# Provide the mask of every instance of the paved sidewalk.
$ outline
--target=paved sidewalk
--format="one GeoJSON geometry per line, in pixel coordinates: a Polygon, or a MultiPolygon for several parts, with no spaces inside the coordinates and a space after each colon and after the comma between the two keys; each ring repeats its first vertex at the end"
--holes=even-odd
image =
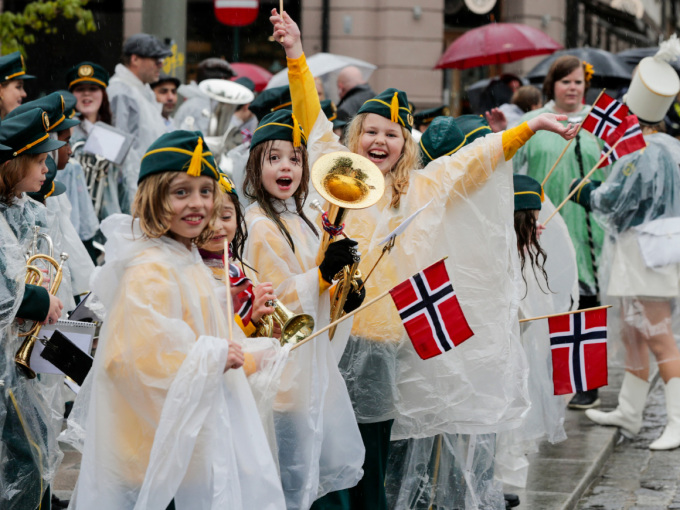
{"type": "MultiPolygon", "coordinates": [[[[540,445],[539,452],[529,457],[530,463],[527,487],[523,489],[510,486],[505,486],[504,491],[519,495],[521,503],[519,508],[534,509],[566,510],[576,508],[579,500],[589,486],[598,476],[607,459],[612,455],[619,433],[617,428],[598,426],[586,418],[583,411],[566,410],[565,428],[568,439],[555,445],[545,442],[540,445]]],[[[610,369],[608,386],[600,389],[599,393],[602,401],[601,409],[612,409],[616,407],[618,394],[623,376],[623,370],[610,369]]]]}

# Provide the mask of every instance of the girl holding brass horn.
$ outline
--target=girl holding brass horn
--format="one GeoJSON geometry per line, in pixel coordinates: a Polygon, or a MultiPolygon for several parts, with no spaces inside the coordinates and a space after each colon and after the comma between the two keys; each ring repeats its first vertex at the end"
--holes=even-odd
{"type": "Polygon", "coordinates": [[[361,271],[366,274],[380,254],[380,242],[409,215],[433,201],[398,239],[390,256],[383,259],[365,286],[369,297],[394,286],[410,276],[415,268],[425,267],[444,255],[450,255],[447,265],[470,327],[479,338],[461,345],[452,353],[423,361],[416,354],[391,303],[379,301],[369,313],[355,317],[353,332],[340,364],[368,452],[361,485],[350,492],[353,508],[386,509],[384,478],[390,438],[427,437],[441,432],[474,434],[492,432],[516,425],[527,406],[523,369],[526,365],[519,341],[513,279],[517,269],[509,256],[514,251],[511,194],[511,169],[504,164],[537,130],[548,129],[570,139],[577,128],[560,124],[561,116],[547,115],[502,133],[489,135],[453,155],[432,161],[429,157],[427,167],[418,171],[418,147],[411,136],[412,118],[405,92],[390,88],[364,104],[348,128],[347,147],[342,146],[332,131],[332,124],[321,114],[317,93],[305,59],[297,25],[285,12],[282,17],[273,9],[270,19],[274,27],[274,37],[286,50],[294,114],[309,134],[308,148],[313,163],[321,154],[346,149],[372,160],[384,173],[388,191],[376,205],[348,218],[347,229],[355,234],[363,255],[361,271]]]}
{"type": "Polygon", "coordinates": [[[50,497],[49,484],[54,477],[61,457],[56,440],[56,432],[52,424],[52,412],[43,392],[41,381],[28,379],[16,368],[14,357],[24,338],[18,338],[13,322],[15,318],[54,324],[59,318],[63,307],[61,301],[42,287],[25,284],[26,273],[24,245],[41,209],[27,206],[26,192],[39,192],[47,172],[45,164],[47,152],[60,148],[64,143],[49,138],[47,131],[49,121],[46,113],[38,107],[2,123],[0,128],[0,230],[0,378],[4,382],[0,387],[0,426],[2,440],[0,465],[4,482],[0,498],[0,507],[38,508],[40,504],[49,505],[50,497]]]}
{"type": "MultiPolygon", "coordinates": [[[[246,221],[249,233],[245,249],[245,257],[258,271],[261,278],[272,282],[279,301],[293,312],[312,315],[318,329],[328,324],[330,308],[330,289],[333,276],[353,261],[352,248],[357,243],[348,239],[331,244],[319,266],[315,261],[320,244],[319,232],[304,213],[309,177],[305,135],[290,110],[279,110],[264,116],[252,138],[244,186],[246,196],[256,201],[246,209],[246,221]]],[[[351,403],[330,344],[326,335],[293,352],[284,370],[280,389],[274,404],[275,422],[281,476],[288,509],[308,510],[318,496],[355,485],[360,478],[364,450],[352,411],[351,403]]],[[[333,343],[344,341],[339,331],[333,343]]],[[[361,301],[347,305],[358,307],[361,301]]]]}
{"type": "Polygon", "coordinates": [[[243,369],[244,355],[237,339],[228,337],[227,317],[213,289],[213,280],[196,247],[208,239],[222,198],[218,191],[219,174],[213,155],[206,147],[201,132],[179,131],[159,136],[142,159],[132,216],[112,215],[101,224],[107,239],[107,263],[93,276],[93,291],[108,310],[91,373],[85,439],[80,474],[72,506],[77,509],[188,508],[203,510],[215,508],[267,508],[284,510],[285,504],[273,458],[243,369]]]}

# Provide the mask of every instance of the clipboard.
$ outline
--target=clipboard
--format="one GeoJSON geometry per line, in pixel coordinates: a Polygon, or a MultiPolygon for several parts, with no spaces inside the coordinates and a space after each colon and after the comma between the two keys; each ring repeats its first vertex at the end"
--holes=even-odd
{"type": "MultiPolygon", "coordinates": [[[[95,333],[96,325],[92,323],[63,320],[59,319],[56,324],[48,325],[44,325],[41,330],[39,335],[41,339],[50,339],[56,328],[89,357],[91,351],[93,338],[95,333]]],[[[41,356],[44,346],[40,341],[37,341],[33,349],[30,360],[30,366],[36,373],[66,375],[63,372],[41,356]]]]}
{"type": "Polygon", "coordinates": [[[133,140],[133,136],[98,120],[90,132],[83,148],[83,152],[95,155],[103,158],[117,165],[122,164],[132,144],[133,140]]]}

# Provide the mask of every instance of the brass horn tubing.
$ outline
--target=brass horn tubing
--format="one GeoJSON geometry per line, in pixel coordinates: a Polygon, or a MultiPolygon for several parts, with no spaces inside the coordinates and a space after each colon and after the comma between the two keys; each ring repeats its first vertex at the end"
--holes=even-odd
{"type": "MultiPolygon", "coordinates": [[[[42,327],[42,323],[36,322],[29,332],[25,334],[26,338],[15,355],[15,362],[29,380],[36,377],[36,373],[30,366],[30,360],[35,343],[38,339],[38,336],[42,327]]],[[[29,264],[38,258],[47,260],[48,262],[56,267],[56,273],[49,290],[50,295],[55,295],[59,287],[62,280],[64,262],[68,259],[67,253],[61,253],[59,264],[54,258],[41,254],[37,254],[29,258],[29,264]]]]}
{"type": "MultiPolygon", "coordinates": [[[[336,228],[344,222],[348,209],[342,208],[335,204],[329,202],[327,214],[329,222],[336,228]]],[[[326,250],[331,243],[331,237],[329,233],[324,230],[320,247],[316,260],[316,265],[319,266],[324,259],[326,250]]]]}
{"type": "MultiPolygon", "coordinates": [[[[340,318],[344,313],[343,308],[353,284],[353,282],[358,272],[359,278],[358,267],[361,259],[357,257],[351,266],[345,266],[343,269],[343,276],[338,283],[331,303],[330,322],[334,322],[340,318]]],[[[332,340],[337,326],[334,326],[328,330],[329,340],[332,340]]]]}

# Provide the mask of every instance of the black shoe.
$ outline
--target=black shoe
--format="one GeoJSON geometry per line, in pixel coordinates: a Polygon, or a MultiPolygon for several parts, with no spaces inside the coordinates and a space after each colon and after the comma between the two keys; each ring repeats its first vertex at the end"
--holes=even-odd
{"type": "Polygon", "coordinates": [[[59,510],[68,508],[69,502],[69,500],[61,500],[58,498],[53,494],[52,493],[51,500],[51,505],[52,509],[57,510],[59,510]]]}
{"type": "Polygon", "coordinates": [[[597,389],[576,393],[573,397],[568,404],[569,409],[575,409],[582,410],[592,408],[600,405],[601,402],[598,396],[598,389],[597,389]]]}
{"type": "Polygon", "coordinates": [[[504,493],[504,496],[506,509],[508,509],[516,507],[520,505],[520,499],[518,495],[510,493],[504,493]]]}

